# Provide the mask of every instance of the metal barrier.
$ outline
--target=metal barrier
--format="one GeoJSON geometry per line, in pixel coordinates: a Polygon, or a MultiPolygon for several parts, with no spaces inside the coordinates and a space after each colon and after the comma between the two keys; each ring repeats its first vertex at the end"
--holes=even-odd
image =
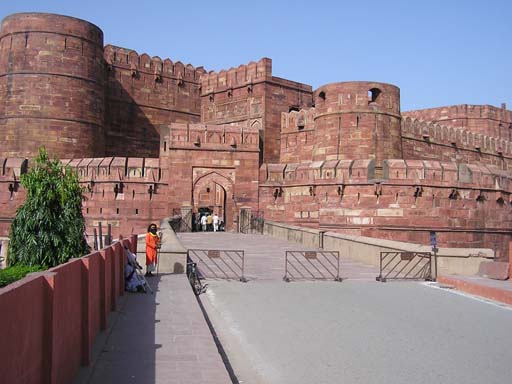
{"type": "Polygon", "coordinates": [[[287,282],[294,280],[327,280],[331,279],[335,281],[342,281],[339,273],[340,269],[340,263],[339,252],[335,251],[286,251],[285,262],[285,275],[282,279],[287,282]]]}
{"type": "Polygon", "coordinates": [[[436,278],[433,269],[435,272],[435,256],[428,252],[380,252],[380,263],[379,274],[376,278],[377,281],[385,282],[388,280],[418,280],[435,281],[436,278]]]}
{"type": "Polygon", "coordinates": [[[223,250],[189,249],[187,253],[188,260],[196,263],[198,272],[200,278],[208,278],[234,280],[238,280],[243,282],[247,281],[244,275],[244,267],[245,259],[243,250],[223,250]]]}

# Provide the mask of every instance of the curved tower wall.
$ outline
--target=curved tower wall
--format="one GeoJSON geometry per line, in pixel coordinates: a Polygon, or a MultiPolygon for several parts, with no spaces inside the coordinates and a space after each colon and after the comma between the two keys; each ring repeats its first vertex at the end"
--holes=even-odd
{"type": "Polygon", "coordinates": [[[315,145],[313,151],[313,160],[360,159],[376,159],[376,169],[382,168],[382,160],[390,158],[402,158],[400,135],[400,91],[398,87],[389,84],[372,82],[343,82],[329,84],[321,87],[315,91],[315,145]]]}
{"type": "Polygon", "coordinates": [[[104,154],[104,88],[105,66],[103,56],[103,33],[98,27],[86,21],[66,16],[41,13],[22,13],[9,16],[3,20],[0,31],[0,136],[3,140],[0,150],[0,157],[33,157],[40,146],[44,144],[49,152],[63,158],[72,158],[98,156],[104,154]]]}

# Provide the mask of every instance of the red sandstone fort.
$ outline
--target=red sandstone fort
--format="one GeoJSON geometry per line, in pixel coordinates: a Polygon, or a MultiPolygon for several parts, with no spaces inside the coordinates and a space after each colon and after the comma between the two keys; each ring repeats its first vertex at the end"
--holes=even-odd
{"type": "Polygon", "coordinates": [[[375,82],[344,82],[327,84],[315,90],[309,85],[272,76],[272,61],[267,58],[218,72],[113,46],[104,44],[102,31],[92,23],[71,17],[40,13],[22,13],[5,17],[0,29],[0,236],[8,236],[10,223],[25,196],[19,181],[41,145],[78,171],[86,191],[84,210],[89,232],[98,222],[111,224],[115,234],[142,233],[149,223],[178,213],[185,217],[205,206],[216,211],[225,221],[227,230],[236,230],[241,213],[259,212],[268,220],[350,234],[428,244],[430,231],[437,231],[439,246],[493,248],[498,259],[507,260],[512,218],[512,112],[502,107],[466,104],[405,112],[400,109],[400,89],[394,85],[375,82]]]}

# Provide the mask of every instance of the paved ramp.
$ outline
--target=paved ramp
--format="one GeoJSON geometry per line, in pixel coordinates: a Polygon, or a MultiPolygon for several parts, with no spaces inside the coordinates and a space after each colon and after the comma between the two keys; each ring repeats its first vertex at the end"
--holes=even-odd
{"type": "MultiPolygon", "coordinates": [[[[285,255],[286,251],[304,250],[309,251],[320,250],[317,248],[309,247],[276,239],[265,235],[249,234],[238,234],[223,232],[201,232],[197,233],[179,233],[178,236],[185,248],[192,249],[208,249],[245,250],[245,277],[249,280],[282,280],[285,273],[285,255]]],[[[378,273],[378,268],[360,263],[351,259],[340,253],[340,275],[343,279],[360,280],[374,280],[378,273]]]]}

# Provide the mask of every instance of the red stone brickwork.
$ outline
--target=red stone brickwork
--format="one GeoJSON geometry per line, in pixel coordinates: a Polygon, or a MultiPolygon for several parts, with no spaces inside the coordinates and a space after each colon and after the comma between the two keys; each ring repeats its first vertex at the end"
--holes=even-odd
{"type": "Polygon", "coordinates": [[[264,210],[266,218],[307,226],[351,234],[428,244],[429,231],[434,230],[438,232],[438,241],[441,246],[452,247],[487,247],[495,249],[499,259],[506,259],[512,219],[509,210],[511,201],[512,178],[499,170],[483,166],[415,160],[385,160],[384,165],[384,179],[375,180],[374,160],[342,160],[338,162],[320,162],[280,165],[268,165],[266,171],[266,182],[260,184],[260,210],[264,210]]]}
{"type": "Polygon", "coordinates": [[[468,129],[455,128],[427,121],[419,120],[405,116],[402,120],[402,138],[403,158],[410,159],[435,159],[443,161],[457,161],[469,163],[480,163],[494,166],[503,169],[509,169],[512,164],[512,145],[508,139],[493,137],[474,132],[468,129]]]}
{"type": "Polygon", "coordinates": [[[381,170],[383,160],[389,158],[402,158],[400,135],[400,93],[398,88],[392,85],[381,83],[359,82],[347,82],[330,84],[319,88],[315,92],[315,142],[311,160],[369,159],[376,159],[376,166],[381,170]]]}
{"type": "Polygon", "coordinates": [[[171,182],[168,194],[170,209],[179,209],[184,206],[189,207],[196,213],[200,207],[209,208],[217,212],[226,224],[226,230],[236,229],[236,221],[239,209],[243,207],[257,208],[258,181],[259,141],[258,128],[232,125],[172,124],[162,138],[162,158],[168,157],[169,173],[177,182],[171,182]]]}
{"type": "Polygon", "coordinates": [[[113,235],[145,232],[147,225],[177,213],[195,212],[204,207],[219,213],[229,231],[236,229],[240,209],[262,210],[266,219],[360,235],[428,244],[430,230],[437,230],[439,247],[493,247],[499,260],[507,261],[512,233],[512,173],[512,111],[490,106],[463,105],[400,113],[400,90],[395,85],[373,82],[349,82],[326,84],[313,92],[311,86],[272,76],[272,60],[267,58],[227,70],[206,73],[204,69],[110,45],[103,47],[102,30],[85,21],[65,16],[32,13],[13,15],[4,19],[0,33],[0,137],[4,140],[0,149],[0,236],[7,236],[16,209],[26,198],[18,180],[42,144],[78,171],[87,196],[84,206],[88,235],[98,223],[112,225],[113,235]]]}
{"type": "Polygon", "coordinates": [[[403,117],[409,117],[441,124],[460,129],[472,131],[474,133],[505,140],[512,141],[512,111],[506,109],[506,105],[502,104],[501,108],[488,105],[469,105],[465,104],[461,105],[442,107],[404,112],[403,117]]]}
{"type": "Polygon", "coordinates": [[[264,58],[256,63],[254,62],[217,73],[211,72],[201,77],[201,84],[202,122],[210,124],[242,124],[248,127],[257,128],[260,133],[262,148],[261,156],[263,161],[279,161],[280,153],[280,143],[281,113],[290,111],[290,108],[298,109],[312,105],[312,90],[310,86],[272,76],[272,59],[264,58]]]}
{"type": "Polygon", "coordinates": [[[57,153],[62,157],[84,157],[104,153],[103,134],[104,99],[103,33],[98,27],[85,21],[65,16],[33,13],[23,13],[10,16],[3,20],[0,35],[0,136],[2,140],[1,157],[29,157],[37,154],[38,147],[44,143],[49,151],[57,153]]]}
{"type": "Polygon", "coordinates": [[[169,59],[162,60],[158,57],[151,58],[146,54],[139,55],[133,50],[106,45],[104,53],[107,69],[105,132],[108,154],[114,156],[124,156],[135,155],[143,157],[158,157],[159,151],[159,127],[173,122],[200,122],[200,101],[199,80],[204,71],[201,67],[195,68],[189,64],[185,65],[178,61],[174,63],[169,59]]]}

